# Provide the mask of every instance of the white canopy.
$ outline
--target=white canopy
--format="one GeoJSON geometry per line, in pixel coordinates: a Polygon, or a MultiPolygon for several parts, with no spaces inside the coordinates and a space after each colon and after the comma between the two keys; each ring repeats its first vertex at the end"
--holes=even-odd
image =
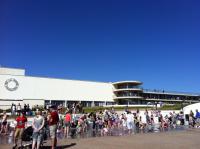
{"type": "Polygon", "coordinates": [[[195,103],[197,104],[192,104],[185,107],[183,109],[184,114],[189,114],[191,110],[192,110],[194,114],[196,113],[196,109],[198,109],[199,112],[200,110],[200,103],[195,103]]]}

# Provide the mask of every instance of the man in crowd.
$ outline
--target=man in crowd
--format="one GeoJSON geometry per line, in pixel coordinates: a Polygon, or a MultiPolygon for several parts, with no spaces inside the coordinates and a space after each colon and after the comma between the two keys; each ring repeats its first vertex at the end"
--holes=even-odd
{"type": "Polygon", "coordinates": [[[11,106],[11,114],[14,115],[16,114],[16,106],[13,102],[11,106]]]}
{"type": "Polygon", "coordinates": [[[196,108],[196,115],[195,115],[197,127],[200,125],[200,113],[196,108]]]}
{"type": "MultiPolygon", "coordinates": [[[[20,115],[16,118],[17,124],[15,129],[14,140],[14,147],[12,148],[16,148],[17,146],[18,139],[22,140],[21,139],[22,135],[23,132],[26,126],[27,119],[24,112],[20,111],[22,112],[19,111],[20,115]]],[[[22,141],[21,141],[21,145],[22,145],[22,141]]]]}
{"type": "Polygon", "coordinates": [[[19,116],[21,111],[21,109],[22,111],[21,106],[19,102],[17,106],[17,112],[19,116]]]}
{"type": "Polygon", "coordinates": [[[50,109],[50,115],[48,121],[49,121],[49,125],[50,133],[51,141],[52,149],[54,149],[56,147],[57,143],[57,138],[56,134],[57,130],[57,125],[59,121],[59,118],[58,113],[56,107],[57,106],[51,106],[50,109]]]}

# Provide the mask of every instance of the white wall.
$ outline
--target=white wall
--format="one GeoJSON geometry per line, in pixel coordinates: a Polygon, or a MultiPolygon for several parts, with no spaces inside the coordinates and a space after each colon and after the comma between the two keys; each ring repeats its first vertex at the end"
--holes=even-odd
{"type": "Polygon", "coordinates": [[[12,103],[16,104],[20,103],[22,105],[23,104],[23,100],[0,100],[0,109],[7,110],[5,109],[10,109],[11,107],[12,103]]]}
{"type": "Polygon", "coordinates": [[[0,75],[0,99],[35,99],[56,100],[60,100],[91,101],[113,101],[112,97],[113,95],[112,86],[113,85],[109,83],[93,82],[86,81],[66,80],[62,79],[42,78],[36,77],[20,76],[4,75],[0,75]],[[5,81],[10,78],[14,78],[18,81],[19,85],[18,89],[14,91],[10,91],[5,88],[5,81]]]}
{"type": "Polygon", "coordinates": [[[190,114],[191,109],[193,113],[196,114],[196,110],[200,111],[200,103],[194,103],[196,104],[192,104],[185,107],[183,109],[184,114],[190,114]]]}
{"type": "Polygon", "coordinates": [[[22,107],[23,109],[24,105],[25,104],[29,104],[30,108],[31,108],[36,105],[44,105],[44,100],[40,99],[42,100],[34,100],[36,99],[32,100],[1,100],[0,98],[0,109],[7,110],[5,109],[10,109],[12,104],[12,103],[16,105],[18,105],[20,102],[20,104],[22,107]]]}
{"type": "Polygon", "coordinates": [[[25,71],[26,70],[22,69],[8,68],[0,67],[0,74],[3,75],[25,75],[25,71]]]}

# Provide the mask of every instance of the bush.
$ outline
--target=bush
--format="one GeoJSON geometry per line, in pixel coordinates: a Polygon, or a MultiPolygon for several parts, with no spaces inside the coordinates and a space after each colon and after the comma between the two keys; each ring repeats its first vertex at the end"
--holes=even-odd
{"type": "MultiPolygon", "coordinates": [[[[159,108],[156,109],[161,110],[181,110],[183,106],[184,107],[188,105],[189,104],[182,104],[184,105],[180,104],[176,104],[174,105],[165,105],[159,108]]],[[[99,111],[104,111],[106,109],[110,109],[112,106],[108,107],[84,107],[83,109],[85,113],[89,113],[99,111]]],[[[138,110],[136,109],[142,110],[149,109],[147,110],[155,109],[155,107],[147,107],[143,106],[145,107],[128,107],[127,110],[138,110]]],[[[121,111],[125,110],[125,109],[124,105],[123,107],[112,107],[117,111],[121,111]]]]}
{"type": "MultiPolygon", "coordinates": [[[[124,111],[126,107],[123,106],[119,107],[114,107],[112,106],[108,107],[104,107],[100,106],[102,107],[84,107],[83,109],[85,113],[89,113],[99,111],[104,111],[106,109],[111,109],[113,107],[115,111],[124,111]]],[[[141,109],[139,110],[144,109],[152,109],[152,107],[147,107],[143,106],[145,107],[127,107],[127,110],[134,110],[141,109]]]]}
{"type": "Polygon", "coordinates": [[[5,110],[7,113],[11,113],[11,109],[10,108],[5,110]]]}
{"type": "Polygon", "coordinates": [[[184,105],[180,104],[177,104],[173,105],[165,105],[162,107],[158,109],[163,110],[180,110],[184,107],[188,105],[189,104],[182,104],[184,105]]]}
{"type": "Polygon", "coordinates": [[[44,111],[44,106],[40,105],[39,104],[38,108],[37,105],[35,105],[32,107],[32,111],[36,111],[37,107],[38,109],[40,111],[44,111]]]}
{"type": "Polygon", "coordinates": [[[11,111],[10,107],[9,109],[3,110],[4,109],[0,109],[0,113],[3,113],[3,111],[6,111],[6,113],[10,113],[11,111]]]}

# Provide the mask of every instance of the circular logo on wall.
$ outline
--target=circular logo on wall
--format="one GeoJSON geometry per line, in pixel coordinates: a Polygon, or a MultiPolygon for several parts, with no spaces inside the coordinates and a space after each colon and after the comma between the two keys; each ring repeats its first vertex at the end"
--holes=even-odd
{"type": "Polygon", "coordinates": [[[5,81],[5,85],[6,89],[10,91],[14,91],[17,90],[18,86],[19,88],[19,84],[17,80],[13,78],[11,78],[5,81]]]}

